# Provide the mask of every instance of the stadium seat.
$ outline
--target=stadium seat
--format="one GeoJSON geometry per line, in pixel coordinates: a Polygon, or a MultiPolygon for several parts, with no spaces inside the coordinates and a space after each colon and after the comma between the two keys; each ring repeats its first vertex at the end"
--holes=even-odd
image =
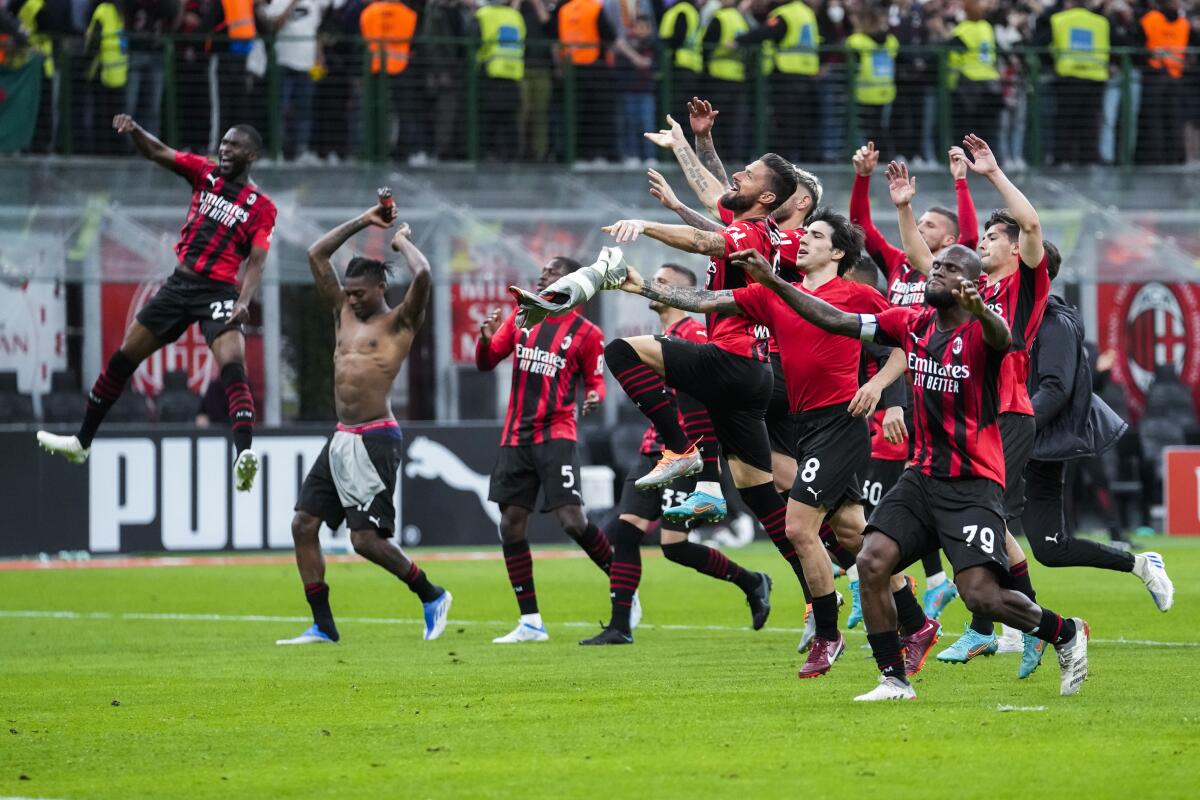
{"type": "Polygon", "coordinates": [[[194,421],[200,405],[200,398],[188,389],[188,374],[183,371],[176,370],[165,373],[163,387],[156,400],[158,422],[175,423],[189,423],[194,421]]]}
{"type": "Polygon", "coordinates": [[[106,421],[119,424],[124,423],[129,424],[146,422],[149,418],[149,408],[145,396],[131,389],[127,388],[106,415],[106,421]]]}
{"type": "Polygon", "coordinates": [[[32,422],[36,420],[32,399],[29,395],[20,392],[18,388],[17,373],[13,371],[2,371],[0,375],[0,424],[14,424],[32,422]]]}
{"type": "Polygon", "coordinates": [[[42,399],[43,420],[47,423],[73,423],[81,420],[84,410],[84,401],[75,372],[70,369],[51,373],[51,389],[42,399]]]}

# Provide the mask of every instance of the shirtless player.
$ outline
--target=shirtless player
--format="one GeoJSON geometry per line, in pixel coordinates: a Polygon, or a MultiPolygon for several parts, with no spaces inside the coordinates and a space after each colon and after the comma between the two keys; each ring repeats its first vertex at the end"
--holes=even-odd
{"type": "Polygon", "coordinates": [[[453,596],[445,589],[430,583],[423,571],[390,539],[395,530],[394,494],[403,438],[388,401],[391,386],[424,319],[431,287],[429,262],[410,240],[410,226],[402,223],[391,242],[392,249],[403,254],[414,277],[400,305],[389,309],[384,296],[390,265],[358,256],[349,260],[344,283],[340,283],[329,259],[352,235],[368,227],[391,228],[397,215],[393,206],[380,204],[327,233],[308,249],[309,263],[318,289],[332,305],[335,325],[334,384],[338,428],[304,480],[292,525],[297,564],[315,624],[294,639],[278,640],[277,644],[331,643],[339,640],[329,603],[329,586],[324,582],[325,564],[317,537],[322,521],[335,529],[346,520],[355,552],[400,578],[420,599],[424,608],[425,640],[437,639],[444,630],[453,596]]]}

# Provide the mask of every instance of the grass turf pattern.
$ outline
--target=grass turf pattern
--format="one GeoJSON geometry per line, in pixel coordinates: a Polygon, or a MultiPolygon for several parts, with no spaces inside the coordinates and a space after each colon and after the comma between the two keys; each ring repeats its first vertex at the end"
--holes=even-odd
{"type": "MultiPolygon", "coordinates": [[[[535,559],[535,581],[551,642],[525,645],[492,645],[518,618],[501,560],[424,562],[431,579],[454,592],[451,623],[440,641],[421,642],[420,605],[402,584],[368,563],[330,564],[327,578],[343,641],[337,646],[277,647],[273,640],[298,634],[309,623],[302,588],[290,564],[0,572],[0,796],[71,798],[396,797],[787,797],[993,798],[1026,795],[1193,797],[1200,744],[1200,541],[1174,539],[1147,545],[1162,552],[1177,589],[1175,609],[1161,615],[1135,576],[1081,569],[1052,570],[1032,565],[1040,600],[1061,613],[1084,616],[1092,624],[1091,675],[1078,696],[1061,699],[1053,651],[1030,680],[1016,680],[1018,655],[1002,655],[956,666],[929,661],[916,682],[916,703],[857,705],[851,698],[873,687],[877,674],[860,629],[847,633],[848,650],[829,675],[809,682],[796,679],[803,600],[789,569],[768,544],[729,553],[745,567],[770,571],[776,583],[768,628],[755,634],[739,590],[671,564],[647,548],[641,596],[647,613],[633,647],[583,648],[577,645],[608,612],[607,580],[587,559],[535,559]],[[1130,644],[1122,639],[1184,644],[1130,644]]],[[[947,635],[960,633],[968,615],[958,600],[943,615],[947,635]]]]}

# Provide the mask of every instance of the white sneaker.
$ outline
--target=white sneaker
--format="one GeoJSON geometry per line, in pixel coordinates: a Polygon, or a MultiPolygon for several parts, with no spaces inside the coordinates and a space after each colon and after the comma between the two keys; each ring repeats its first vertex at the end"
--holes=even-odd
{"type": "Polygon", "coordinates": [[[547,641],[549,638],[547,630],[541,626],[536,626],[530,623],[522,621],[509,634],[493,639],[493,643],[501,644],[514,643],[547,641]]]}
{"type": "Polygon", "coordinates": [[[45,451],[63,456],[70,462],[76,464],[83,464],[87,459],[91,449],[83,448],[77,436],[65,436],[53,434],[46,431],[38,430],[37,435],[37,440],[39,444],[45,451]]]}
{"type": "Polygon", "coordinates": [[[235,481],[235,487],[237,491],[244,492],[249,491],[253,485],[259,466],[257,457],[252,450],[247,449],[238,455],[234,465],[235,481]]]}
{"type": "Polygon", "coordinates": [[[854,697],[855,702],[868,702],[890,700],[916,700],[915,691],[911,685],[895,677],[886,677],[881,675],[878,686],[870,692],[854,697]]]}
{"type": "Polygon", "coordinates": [[[334,640],[320,630],[315,623],[301,634],[293,638],[276,640],[276,644],[288,646],[293,645],[322,644],[335,644],[334,640]]]}
{"type": "Polygon", "coordinates": [[[1169,611],[1173,604],[1174,586],[1166,571],[1162,556],[1155,552],[1146,552],[1136,556],[1133,573],[1142,580],[1159,610],[1163,612],[1169,611]]]}
{"type": "Polygon", "coordinates": [[[643,611],[639,596],[637,592],[633,596],[630,611],[630,630],[636,629],[639,625],[642,619],[643,611]]]}
{"type": "Polygon", "coordinates": [[[1024,642],[1020,631],[1005,625],[1001,625],[1001,633],[998,639],[998,646],[997,653],[1023,653],[1024,649],[1024,642]]]}
{"type": "Polygon", "coordinates": [[[1087,623],[1079,618],[1071,618],[1076,627],[1076,634],[1072,639],[1061,645],[1055,645],[1057,656],[1061,671],[1060,695],[1065,696],[1077,693],[1088,674],[1088,640],[1090,636],[1090,629],[1087,623]]]}

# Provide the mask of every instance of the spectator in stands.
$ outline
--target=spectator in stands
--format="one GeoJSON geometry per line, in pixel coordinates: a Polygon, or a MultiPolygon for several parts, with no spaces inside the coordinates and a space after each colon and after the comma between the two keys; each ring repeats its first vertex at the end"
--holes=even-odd
{"type": "Polygon", "coordinates": [[[708,23],[703,36],[706,73],[702,84],[705,97],[723,114],[722,127],[729,131],[730,154],[737,160],[750,150],[746,115],[752,84],[746,62],[746,54],[740,49],[738,38],[749,32],[749,25],[738,6],[737,0],[720,0],[720,5],[708,23]]]}
{"type": "MultiPolygon", "coordinates": [[[[818,91],[821,124],[819,128],[824,161],[833,162],[842,160],[846,131],[847,107],[848,99],[846,95],[846,58],[839,49],[822,53],[820,79],[818,91]]],[[[818,14],[818,21],[821,44],[826,47],[836,48],[842,46],[853,32],[851,19],[852,3],[847,0],[826,0],[823,12],[818,14]]]]}
{"type": "MultiPolygon", "coordinates": [[[[1118,131],[1118,124],[1122,118],[1121,111],[1124,78],[1121,59],[1114,58],[1110,60],[1109,78],[1104,91],[1099,150],[1099,158],[1103,164],[1114,164],[1118,157],[1118,142],[1122,153],[1126,147],[1135,147],[1137,129],[1118,131]],[[1126,138],[1132,138],[1134,142],[1126,143],[1126,138]]],[[[1145,35],[1127,0],[1110,0],[1103,9],[1104,17],[1109,20],[1111,41],[1113,48],[1143,48],[1145,44],[1145,35]]],[[[1142,71],[1139,67],[1145,63],[1145,56],[1133,55],[1129,59],[1134,68],[1130,71],[1128,89],[1129,113],[1134,120],[1138,119],[1141,99],[1141,83],[1142,71]]]]}
{"type": "Polygon", "coordinates": [[[25,33],[29,48],[20,58],[20,64],[28,57],[40,57],[43,61],[42,71],[43,75],[36,126],[30,151],[36,153],[52,153],[55,141],[55,115],[53,85],[55,65],[51,35],[55,32],[55,21],[53,11],[43,0],[26,0],[16,11],[18,19],[25,33]]]}
{"type": "Polygon", "coordinates": [[[896,95],[895,69],[899,46],[897,38],[889,32],[886,12],[882,8],[869,6],[854,15],[855,32],[847,40],[847,45],[856,55],[855,101],[857,106],[859,137],[874,142],[882,158],[891,159],[893,150],[892,138],[889,131],[889,120],[896,95]]]}
{"type": "MultiPolygon", "coordinates": [[[[1003,19],[994,26],[998,54],[997,67],[1000,73],[1000,86],[1003,99],[998,121],[997,154],[1005,165],[1018,169],[1025,167],[1024,152],[1028,105],[1026,81],[1028,77],[1023,58],[1016,50],[1028,44],[1031,38],[1033,25],[1032,15],[1023,8],[1014,8],[1004,15],[1003,19]]],[[[1053,131],[1042,132],[1044,137],[1052,136],[1053,131]]]]}
{"type": "Polygon", "coordinates": [[[1153,0],[1151,9],[1140,18],[1146,46],[1151,52],[1145,64],[1142,81],[1143,89],[1139,123],[1137,162],[1143,164],[1176,164],[1183,160],[1182,135],[1183,117],[1181,105],[1183,101],[1182,80],[1185,69],[1184,50],[1190,38],[1190,23],[1181,12],[1179,0],[1153,0]]]}
{"type": "Polygon", "coordinates": [[[669,105],[660,116],[667,114],[682,115],[688,101],[699,92],[699,79],[704,67],[704,58],[701,46],[702,27],[701,23],[700,0],[677,0],[663,13],[659,27],[659,38],[662,46],[667,52],[668,63],[664,65],[663,74],[669,75],[671,86],[669,105]]]}
{"type": "Polygon", "coordinates": [[[560,46],[560,60],[572,67],[575,80],[577,156],[580,161],[602,162],[609,159],[613,150],[612,119],[613,91],[607,53],[617,39],[615,30],[607,14],[603,13],[603,0],[567,0],[554,10],[560,46]]]}
{"type": "Polygon", "coordinates": [[[213,120],[212,91],[220,91],[211,86],[210,69],[212,65],[211,52],[201,37],[211,32],[221,17],[220,0],[185,0],[178,33],[184,37],[176,42],[175,55],[175,71],[179,146],[182,150],[200,153],[208,152],[214,139],[213,120]]]}
{"type": "Polygon", "coordinates": [[[796,163],[814,162],[822,158],[822,143],[819,131],[823,120],[819,103],[820,55],[817,49],[822,42],[816,12],[802,0],[782,0],[771,9],[761,25],[742,34],[739,38],[739,44],[765,46],[766,41],[773,44],[773,51],[763,54],[772,60],[772,71],[768,77],[769,97],[772,108],[769,148],[796,163]]]}
{"type": "Polygon", "coordinates": [[[626,40],[628,46],[615,54],[614,75],[617,91],[617,115],[616,120],[621,156],[626,166],[635,166],[639,163],[653,166],[656,147],[642,135],[645,131],[655,130],[655,100],[654,91],[655,47],[653,23],[649,16],[638,17],[629,30],[626,40]]]}
{"type": "Polygon", "coordinates": [[[934,150],[932,142],[933,123],[936,116],[935,98],[932,79],[936,72],[936,60],[920,50],[929,43],[924,8],[913,0],[897,0],[888,9],[889,30],[896,38],[900,47],[896,62],[896,99],[892,105],[890,123],[894,152],[899,156],[910,160],[934,160],[934,150]],[[924,147],[926,122],[928,125],[928,147],[924,147]]]}
{"type": "Polygon", "coordinates": [[[323,70],[323,57],[317,41],[317,32],[326,11],[331,6],[331,0],[266,0],[256,6],[257,20],[260,31],[265,34],[276,34],[275,55],[280,74],[280,112],[283,116],[284,150],[287,155],[305,163],[315,163],[318,159],[311,149],[315,82],[313,76],[319,65],[323,70]]]}
{"type": "Polygon", "coordinates": [[[124,0],[125,14],[125,27],[129,45],[128,79],[125,85],[124,111],[140,121],[141,126],[155,136],[161,136],[161,105],[164,87],[165,66],[162,39],[178,31],[184,15],[184,4],[179,0],[124,0]]]}
{"type": "Polygon", "coordinates": [[[124,17],[117,4],[106,0],[96,4],[86,32],[85,41],[85,55],[88,60],[84,121],[85,151],[100,154],[116,154],[121,149],[121,140],[111,132],[111,119],[120,113],[125,99],[130,55],[126,48],[124,17]]]}
{"type": "MultiPolygon", "coordinates": [[[[465,36],[469,28],[473,4],[470,0],[427,0],[423,17],[421,35],[432,40],[421,49],[425,63],[425,107],[433,107],[434,154],[437,159],[460,159],[465,153],[461,121],[463,112],[463,82],[461,78],[465,54],[462,45],[454,41],[465,36]]],[[[424,124],[428,126],[431,122],[425,119],[424,124]]]]}
{"type": "Polygon", "coordinates": [[[213,49],[217,54],[217,79],[219,107],[218,130],[224,130],[236,124],[248,124],[254,111],[251,102],[253,90],[253,77],[247,69],[247,61],[257,34],[252,0],[221,0],[217,20],[212,30],[215,35],[213,49]]]}
{"type": "Polygon", "coordinates": [[[556,35],[553,26],[553,18],[549,8],[550,0],[514,0],[515,7],[519,10],[524,20],[526,32],[525,69],[520,88],[520,101],[517,124],[517,158],[524,161],[545,162],[549,154],[549,118],[554,82],[554,52],[553,41],[556,35]]]}
{"type": "Polygon", "coordinates": [[[997,41],[992,23],[986,19],[984,0],[962,0],[965,19],[953,27],[948,44],[954,51],[950,58],[950,87],[953,92],[952,115],[953,141],[960,141],[970,132],[988,141],[997,141],[998,123],[1003,101],[997,58],[997,41]]]}
{"type": "Polygon", "coordinates": [[[1083,0],[1064,0],[1062,9],[1050,14],[1040,26],[1034,44],[1039,47],[1049,47],[1051,54],[1050,63],[1054,76],[1053,155],[1055,163],[1061,165],[1098,163],[1099,130],[1105,84],[1109,71],[1111,27],[1107,19],[1087,8],[1083,0]]]}
{"type": "Polygon", "coordinates": [[[516,152],[516,133],[521,81],[524,77],[526,28],[523,16],[504,0],[486,0],[475,13],[476,60],[480,83],[479,91],[483,154],[486,158],[504,161],[511,160],[516,152]]]}
{"type": "MultiPolygon", "coordinates": [[[[1200,54],[1191,51],[1188,56],[1184,75],[1183,98],[1184,148],[1185,162],[1189,164],[1200,164],[1200,54]]],[[[1189,19],[1190,29],[1189,48],[1200,48],[1200,4],[1193,2],[1189,19]]]]}
{"type": "Polygon", "coordinates": [[[410,149],[416,138],[416,114],[419,86],[414,79],[415,73],[409,69],[412,44],[418,22],[418,13],[400,0],[376,0],[365,7],[359,20],[362,35],[371,54],[370,68],[373,78],[364,91],[363,103],[375,113],[381,113],[386,107],[383,99],[385,95],[390,96],[392,112],[396,115],[396,139],[391,145],[391,155],[396,158],[406,158],[413,153],[410,149]],[[386,88],[386,93],[376,91],[380,80],[386,88]]]}
{"type": "Polygon", "coordinates": [[[363,113],[358,104],[361,100],[360,81],[363,70],[362,44],[356,39],[360,35],[359,18],[365,5],[364,0],[348,0],[339,3],[335,0],[323,18],[318,39],[319,57],[324,66],[324,77],[315,83],[314,99],[313,150],[332,164],[336,164],[353,153],[357,147],[363,113]]]}

